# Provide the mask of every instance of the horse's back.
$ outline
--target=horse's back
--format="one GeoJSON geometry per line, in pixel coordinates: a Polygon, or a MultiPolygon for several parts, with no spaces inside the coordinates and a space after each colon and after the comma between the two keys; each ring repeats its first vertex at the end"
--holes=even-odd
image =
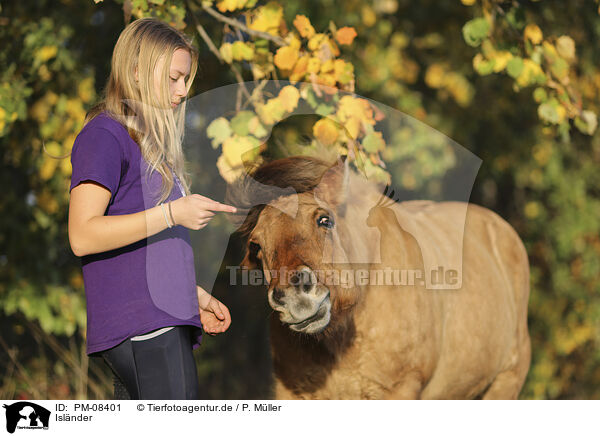
{"type": "MultiPolygon", "coordinates": [[[[529,265],[526,251],[515,230],[504,220],[493,211],[470,203],[467,208],[464,230],[462,266],[462,288],[454,290],[442,290],[432,291],[444,293],[444,330],[442,336],[442,348],[436,371],[423,393],[424,398],[474,397],[493,382],[497,375],[517,365],[525,365],[518,360],[528,360],[527,350],[529,339],[527,328],[527,307],[529,296],[529,265]]],[[[465,203],[449,203],[414,204],[414,209],[435,215],[446,216],[449,221],[463,213],[465,203]]]]}

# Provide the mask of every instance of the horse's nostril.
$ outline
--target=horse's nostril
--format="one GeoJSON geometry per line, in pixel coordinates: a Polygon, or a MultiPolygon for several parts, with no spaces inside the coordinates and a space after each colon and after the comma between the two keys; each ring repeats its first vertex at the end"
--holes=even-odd
{"type": "Polygon", "coordinates": [[[290,276],[289,284],[294,287],[306,293],[310,292],[316,284],[316,280],[312,271],[305,269],[301,269],[301,270],[293,272],[290,276]]]}
{"type": "Polygon", "coordinates": [[[279,305],[283,305],[284,304],[283,302],[284,292],[279,289],[276,287],[274,287],[272,293],[272,301],[279,305]]]}

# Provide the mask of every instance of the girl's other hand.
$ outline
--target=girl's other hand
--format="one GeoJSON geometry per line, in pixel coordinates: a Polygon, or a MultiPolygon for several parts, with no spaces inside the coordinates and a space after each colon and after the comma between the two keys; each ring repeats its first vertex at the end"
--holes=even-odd
{"type": "Polygon", "coordinates": [[[228,309],[225,305],[212,296],[205,308],[200,307],[200,319],[202,323],[203,329],[206,333],[212,336],[226,331],[231,323],[231,317],[228,309]]]}

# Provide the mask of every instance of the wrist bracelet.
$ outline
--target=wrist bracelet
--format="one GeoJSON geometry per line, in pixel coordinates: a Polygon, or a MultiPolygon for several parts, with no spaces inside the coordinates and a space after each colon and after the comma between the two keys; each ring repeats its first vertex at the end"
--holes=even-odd
{"type": "Polygon", "coordinates": [[[161,204],[161,210],[162,208],[163,215],[167,224],[168,228],[171,228],[172,226],[169,222],[167,218],[167,216],[164,207],[164,203],[161,204]]]}
{"type": "Polygon", "coordinates": [[[173,215],[171,205],[172,202],[170,201],[168,204],[169,212],[171,220],[171,222],[174,224],[172,225],[176,225],[173,215]]]}

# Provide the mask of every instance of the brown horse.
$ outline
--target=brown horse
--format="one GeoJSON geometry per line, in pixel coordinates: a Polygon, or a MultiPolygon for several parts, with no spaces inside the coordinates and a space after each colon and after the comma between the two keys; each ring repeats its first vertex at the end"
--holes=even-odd
{"type": "Polygon", "coordinates": [[[268,302],[274,310],[271,317],[271,343],[275,377],[275,398],[282,399],[459,399],[463,398],[516,399],[524,382],[530,363],[530,343],[527,325],[527,309],[529,294],[529,263],[523,244],[511,226],[493,212],[475,205],[455,202],[438,203],[426,201],[397,202],[381,201],[381,191],[344,165],[332,165],[316,158],[294,157],[274,161],[261,166],[252,175],[253,183],[240,183],[227,200],[240,207],[256,205],[256,195],[266,204],[252,207],[239,231],[247,238],[247,252],[242,264],[250,268],[261,268],[268,284],[268,302]],[[444,289],[432,289],[424,278],[437,265],[457,265],[458,256],[463,268],[449,276],[450,284],[444,289]],[[277,187],[277,195],[265,202],[269,186],[277,187]],[[389,273],[382,284],[372,279],[381,271],[389,273]],[[297,194],[281,195],[281,189],[291,187],[297,194]],[[410,273],[408,277],[393,274],[398,271],[410,273]]]}

